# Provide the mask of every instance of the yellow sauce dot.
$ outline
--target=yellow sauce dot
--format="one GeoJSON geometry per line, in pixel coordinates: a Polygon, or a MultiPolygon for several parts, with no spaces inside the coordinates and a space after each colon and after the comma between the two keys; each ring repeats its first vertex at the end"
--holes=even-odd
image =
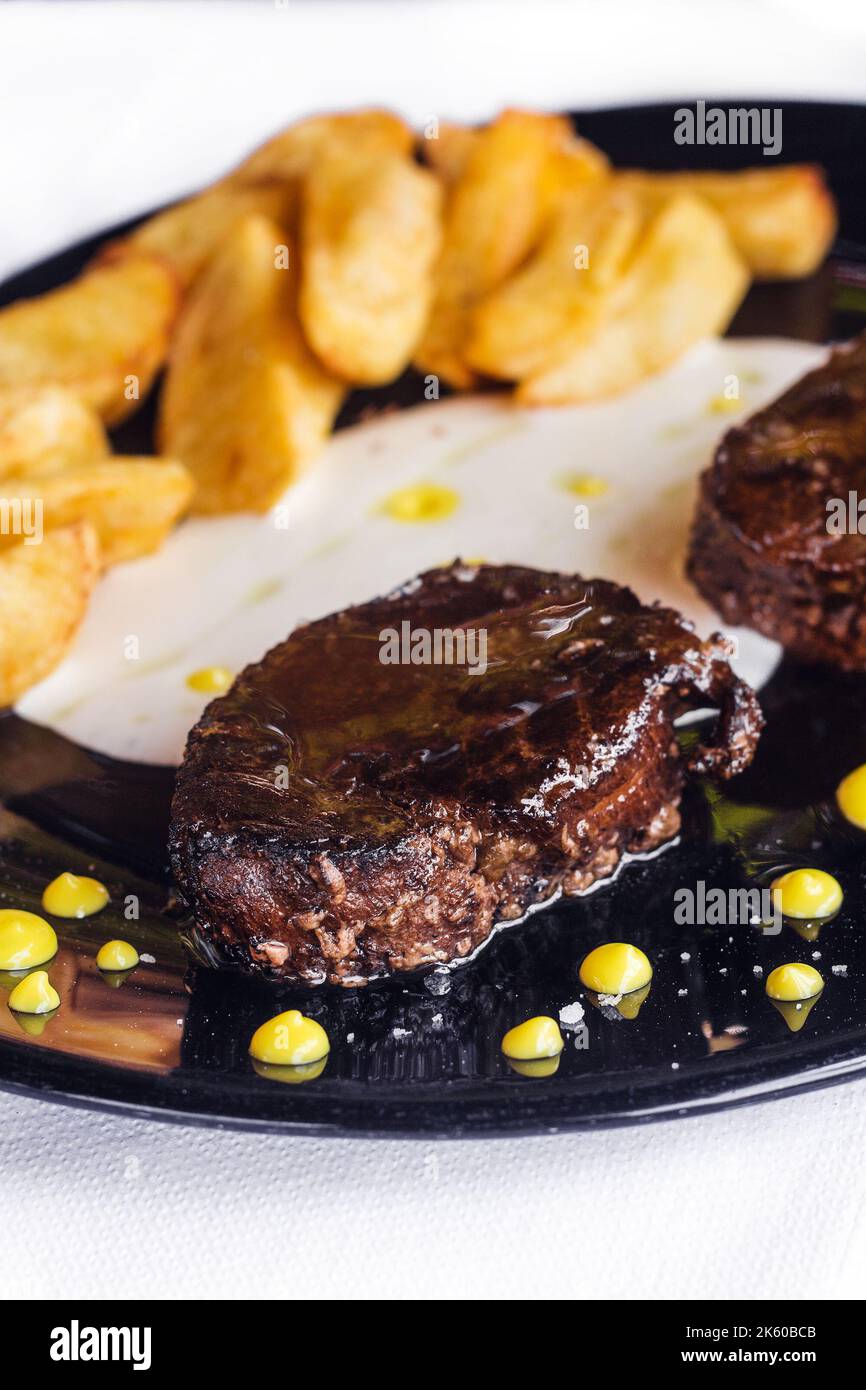
{"type": "Polygon", "coordinates": [[[813,998],[823,989],[824,983],[823,978],[817,970],[808,964],[796,962],[781,965],[771,972],[766,981],[766,993],[772,999],[779,1001],[802,1001],[813,998]]]}
{"type": "Polygon", "coordinates": [[[265,1063],[253,1058],[252,1065],[257,1074],[268,1080],[275,1081],[283,1084],[296,1085],[313,1080],[322,1074],[327,1064],[327,1055],[317,1062],[300,1065],[277,1065],[265,1063]]]}
{"type": "Polygon", "coordinates": [[[560,481],[561,486],[567,491],[573,495],[585,498],[599,497],[609,492],[609,483],[601,477],[585,474],[572,473],[561,476],[560,481]]]}
{"type": "Polygon", "coordinates": [[[652,966],[644,952],[630,944],[617,942],[601,945],[589,953],[581,964],[579,975],[581,981],[586,988],[600,995],[625,995],[648,986],[652,976],[652,966]]]}
{"type": "Polygon", "coordinates": [[[298,1010],[289,1010],[266,1021],[255,1032],[249,1046],[250,1056],[260,1062],[273,1065],[290,1066],[300,1066],[318,1062],[328,1055],[330,1045],[327,1034],[318,1022],[302,1015],[298,1010]]]}
{"type": "Polygon", "coordinates": [[[101,970],[109,972],[124,972],[132,969],[139,964],[139,954],[133,945],[117,938],[104,943],[97,953],[96,960],[97,967],[101,970]]]}
{"type": "Polygon", "coordinates": [[[772,882],[773,901],[781,908],[783,915],[797,919],[817,919],[829,917],[837,912],[843,900],[842,888],[833,876],[821,870],[813,869],[796,869],[782,875],[772,882]]]}
{"type": "Polygon", "coordinates": [[[56,953],[58,944],[56,933],[49,923],[37,915],[23,910],[3,908],[0,912],[0,970],[13,970],[28,969],[50,960],[56,953]]]}
{"type": "Polygon", "coordinates": [[[459,495],[450,488],[431,483],[420,483],[395,491],[382,503],[382,510],[394,520],[411,523],[426,523],[440,520],[451,515],[459,506],[459,495]]]}
{"type": "Polygon", "coordinates": [[[17,984],[10,994],[8,1002],[11,1010],[25,1014],[47,1014],[60,1006],[60,996],[50,983],[47,971],[38,970],[28,975],[17,984]]]}
{"type": "Polygon", "coordinates": [[[560,1055],[554,1057],[525,1060],[506,1057],[507,1065],[517,1074],[532,1078],[544,1078],[556,1074],[560,1064],[560,1055]]]}
{"type": "Polygon", "coordinates": [[[710,399],[707,407],[709,412],[715,414],[733,413],[738,411],[741,407],[742,403],[738,396],[733,398],[723,395],[719,395],[710,399]]]}
{"type": "Polygon", "coordinates": [[[556,1057],[563,1049],[564,1043],[557,1021],[547,1016],[536,1016],[514,1027],[504,1035],[501,1045],[502,1051],[508,1059],[527,1062],[556,1057]]]}
{"type": "Polygon", "coordinates": [[[637,990],[622,995],[614,1006],[622,1018],[629,1020],[635,1019],[649,994],[651,985],[649,981],[646,985],[637,990]]]}
{"type": "Polygon", "coordinates": [[[197,670],[189,675],[186,680],[187,686],[192,690],[203,693],[217,695],[225,694],[233,683],[234,675],[228,668],[221,666],[212,666],[197,670]]]}
{"type": "Polygon", "coordinates": [[[42,900],[42,907],[53,916],[78,919],[94,915],[103,909],[109,901],[109,893],[103,884],[94,878],[63,872],[44,889],[42,900]]]}
{"type": "Polygon", "coordinates": [[[866,829],[866,764],[863,764],[847,775],[838,786],[836,793],[837,803],[843,815],[853,824],[862,829],[866,829]]]}

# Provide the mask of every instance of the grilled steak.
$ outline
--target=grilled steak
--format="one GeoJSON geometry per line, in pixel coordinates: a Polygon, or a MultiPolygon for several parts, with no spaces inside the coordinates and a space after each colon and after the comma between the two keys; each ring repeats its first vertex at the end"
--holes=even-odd
{"type": "Polygon", "coordinates": [[[703,474],[690,546],[689,576],[728,623],[749,626],[780,642],[795,657],[854,671],[866,671],[866,534],[836,530],[835,508],[840,502],[848,509],[850,493],[866,497],[866,338],[833,352],[826,365],[806,375],[774,403],[725,435],[710,468],[703,474]]]}
{"type": "Polygon", "coordinates": [[[676,835],[685,769],[673,732],[673,719],[689,707],[720,707],[713,740],[693,753],[691,769],[729,776],[750,762],[762,720],[753,693],[732,674],[721,639],[702,643],[676,612],[642,606],[632,592],[613,583],[513,567],[456,564],[424,574],[388,596],[304,626],[239,677],[227,695],[212,702],[190,735],[174,796],[170,851],[176,883],[215,959],[293,980],[358,985],[381,975],[467,956],[500,920],[514,920],[558,890],[576,894],[612,872],[625,851],[645,852],[676,835]],[[461,635],[469,653],[485,649],[486,663],[459,664],[461,635]],[[420,661],[384,664],[398,649],[420,661]],[[421,664],[438,652],[441,664],[421,664]]]}

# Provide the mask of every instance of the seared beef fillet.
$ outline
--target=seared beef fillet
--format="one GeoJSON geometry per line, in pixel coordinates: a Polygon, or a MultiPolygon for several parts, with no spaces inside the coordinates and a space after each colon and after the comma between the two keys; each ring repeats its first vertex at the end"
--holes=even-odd
{"type": "Polygon", "coordinates": [[[700,591],[728,623],[752,627],[774,639],[796,657],[853,671],[866,670],[866,535],[828,533],[828,499],[849,499],[849,493],[866,494],[866,338],[834,352],[825,366],[811,372],[767,408],[725,434],[711,467],[703,474],[690,548],[689,574],[700,591]]]}
{"type": "Polygon", "coordinates": [[[514,919],[557,890],[576,894],[612,872],[624,851],[647,851],[677,834],[684,769],[671,726],[685,709],[713,705],[721,709],[712,742],[696,751],[690,767],[728,777],[750,762],[762,720],[754,696],[731,672],[721,639],[702,643],[676,612],[642,606],[630,591],[612,583],[514,567],[455,565],[424,574],[388,596],[301,627],[257,664],[246,668],[227,695],[212,702],[191,734],[174,795],[171,852],[176,884],[216,958],[291,980],[359,985],[374,977],[469,955],[499,921],[514,919]],[[380,635],[406,623],[431,635],[468,628],[487,635],[487,672],[472,674],[466,665],[382,664],[380,635]]]}

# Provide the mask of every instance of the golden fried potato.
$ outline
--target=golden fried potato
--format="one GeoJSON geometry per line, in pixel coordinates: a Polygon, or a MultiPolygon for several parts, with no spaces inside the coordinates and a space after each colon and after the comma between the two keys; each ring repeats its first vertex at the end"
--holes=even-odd
{"type": "Polygon", "coordinates": [[[636,244],[644,220],[639,197],[606,183],[587,182],[562,195],[543,239],[525,266],[480,303],[474,314],[465,356],[472,367],[489,376],[515,380],[538,373],[585,341],[599,323],[610,296],[636,244]]]}
{"type": "Polygon", "coordinates": [[[37,470],[44,473],[98,460],[107,456],[110,447],[100,417],[74,394],[62,387],[44,386],[0,391],[0,486],[8,479],[20,477],[37,470]]]}
{"type": "MultiPolygon", "coordinates": [[[[3,500],[13,507],[17,499],[29,507],[28,515],[33,515],[33,504],[40,504],[44,531],[82,521],[89,522],[97,532],[103,565],[108,566],[137,558],[158,549],[188,506],[194,489],[192,477],[182,465],[168,460],[118,457],[72,467],[66,471],[25,477],[3,487],[3,500]]],[[[0,535],[0,547],[12,539],[0,535]]]]}
{"type": "Polygon", "coordinates": [[[748,287],[749,277],[745,263],[732,244],[723,220],[706,201],[687,193],[674,196],[656,213],[639,243],[628,270],[613,291],[601,320],[563,360],[525,378],[518,387],[517,399],[526,404],[552,404],[590,400],[624,390],[671,363],[698,339],[725,329],[748,287]]]}
{"type": "Polygon", "coordinates": [[[491,126],[479,131],[461,175],[452,190],[446,212],[443,249],[437,267],[433,305],[425,332],[414,359],[419,371],[435,374],[456,387],[469,388],[476,380],[462,353],[476,303],[518,267],[537,241],[549,210],[554,178],[554,154],[561,150],[571,128],[564,119],[520,111],[505,111],[491,126]]]}
{"type": "Polygon", "coordinates": [[[339,147],[359,155],[410,154],[415,140],[413,132],[403,119],[384,109],[368,108],[354,111],[313,116],[294,123],[264,143],[227,176],[227,181],[236,184],[273,180],[292,181],[306,174],[315,160],[339,147]]]}
{"type": "MultiPolygon", "coordinates": [[[[455,184],[462,176],[472,152],[482,132],[479,128],[441,121],[436,133],[425,137],[420,144],[424,159],[449,187],[455,184]]],[[[607,175],[610,169],[608,158],[590,142],[576,135],[566,118],[548,117],[543,119],[558,122],[560,138],[562,142],[562,155],[558,162],[558,180],[565,185],[577,178],[581,181],[607,175]]]]}
{"type": "Polygon", "coordinates": [[[835,236],[837,221],[835,202],[818,165],[791,165],[774,169],[756,168],[734,173],[690,172],[659,174],[628,170],[618,177],[656,207],[676,192],[691,192],[709,200],[724,219],[732,240],[755,277],[763,279],[799,278],[811,274],[824,259],[835,236]]]}
{"type": "Polygon", "coordinates": [[[83,523],[47,533],[40,543],[31,545],[22,541],[7,550],[0,551],[0,707],[11,704],[29,688],[50,673],[66,653],[83,618],[100,569],[99,545],[95,529],[83,523]]]}
{"type": "Polygon", "coordinates": [[[185,289],[190,286],[219,243],[243,216],[256,212],[271,217],[281,225],[287,225],[291,219],[296,193],[290,184],[271,180],[245,185],[218,183],[198,195],[173,206],[146,221],[127,238],[110,246],[104,256],[109,258],[132,253],[156,254],[168,263],[185,289]]]}
{"type": "Polygon", "coordinates": [[[154,257],[132,256],[92,267],[69,284],[33,299],[20,301],[0,311],[0,393],[16,388],[62,385],[93,407],[107,423],[116,423],[139,406],[164,358],[179,299],[179,285],[168,267],[154,257]]]}
{"type": "Polygon", "coordinates": [[[297,272],[294,250],[277,224],[263,216],[249,216],[237,222],[192,289],[175,333],[161,403],[159,430],[162,453],[183,463],[192,472],[196,486],[192,510],[202,513],[265,510],[272,505],[324,445],[346,388],[327,373],[305,343],[297,313],[297,272]]]}
{"type": "Polygon", "coordinates": [[[444,121],[439,123],[436,133],[422,139],[420,147],[425,161],[441,178],[446,185],[453,186],[461,178],[480,133],[479,128],[444,121]]]}
{"type": "Polygon", "coordinates": [[[316,161],[304,183],[301,218],[301,277],[299,297],[300,318],[309,344],[332,373],[358,385],[378,385],[391,381],[406,368],[426,322],[432,296],[433,268],[441,241],[441,188],[434,176],[401,154],[366,155],[341,149],[316,161]]]}

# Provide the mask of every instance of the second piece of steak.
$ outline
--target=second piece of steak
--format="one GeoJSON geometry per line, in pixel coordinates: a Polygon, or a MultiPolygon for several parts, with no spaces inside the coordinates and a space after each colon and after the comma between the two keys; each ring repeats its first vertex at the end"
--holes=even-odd
{"type": "Polygon", "coordinates": [[[357,985],[385,974],[467,956],[500,920],[515,919],[556,891],[578,893],[612,872],[624,851],[644,852],[676,835],[685,769],[673,731],[673,720],[687,708],[720,707],[712,742],[694,753],[691,768],[727,776],[749,764],[762,722],[754,694],[732,674],[721,639],[703,643],[675,611],[642,605],[630,591],[612,583],[515,567],[456,564],[424,574],[388,596],[301,627],[259,663],[244,670],[227,695],[212,702],[191,734],[174,795],[170,851],[176,884],[216,959],[292,980],[357,985]],[[402,639],[404,655],[443,657],[441,664],[383,663],[402,639]],[[472,630],[474,666],[446,663],[472,630]]]}
{"type": "Polygon", "coordinates": [[[697,588],[729,624],[753,627],[802,660],[834,665],[848,671],[866,671],[866,534],[836,524],[840,505],[848,513],[850,495],[863,496],[866,479],[866,340],[865,336],[834,352],[824,366],[806,375],[774,403],[725,435],[710,468],[702,475],[698,505],[692,533],[688,569],[697,588]]]}

